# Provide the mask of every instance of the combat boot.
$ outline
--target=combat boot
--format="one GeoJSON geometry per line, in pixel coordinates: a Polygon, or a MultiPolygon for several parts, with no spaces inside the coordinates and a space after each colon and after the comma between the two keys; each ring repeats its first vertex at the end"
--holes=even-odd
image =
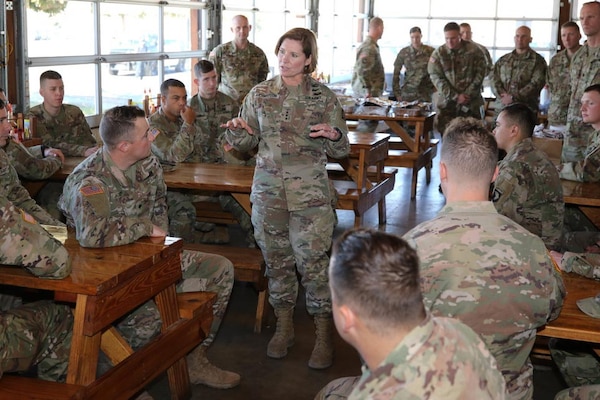
{"type": "Polygon", "coordinates": [[[333,326],[332,315],[315,315],[314,319],[316,330],[316,342],[308,363],[308,367],[315,369],[322,369],[330,367],[333,361],[333,326]]]}
{"type": "Polygon", "coordinates": [[[188,370],[191,384],[202,384],[213,388],[222,389],[226,389],[236,387],[240,382],[240,376],[239,374],[223,370],[210,363],[206,356],[207,346],[197,346],[187,357],[188,370]]]}
{"type": "Polygon", "coordinates": [[[279,359],[286,356],[289,348],[294,344],[294,339],[293,316],[294,308],[286,310],[282,309],[275,309],[275,313],[277,320],[276,327],[276,331],[271,340],[269,341],[267,349],[267,357],[279,359]]]}

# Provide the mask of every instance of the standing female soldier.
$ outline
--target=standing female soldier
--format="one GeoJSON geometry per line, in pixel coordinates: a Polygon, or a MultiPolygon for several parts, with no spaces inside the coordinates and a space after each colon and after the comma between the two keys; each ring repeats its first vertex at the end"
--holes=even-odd
{"type": "Polygon", "coordinates": [[[274,358],[283,358],[294,341],[293,323],[292,319],[298,291],[297,268],[306,292],[306,302],[308,313],[314,316],[317,339],[308,364],[312,368],[328,368],[332,363],[333,354],[332,339],[331,296],[328,286],[327,268],[329,262],[327,252],[331,245],[334,223],[334,212],[329,201],[332,195],[326,170],[327,156],[338,158],[345,157],[349,151],[347,127],[343,118],[341,106],[336,97],[327,87],[312,79],[309,75],[316,69],[318,54],[315,34],[307,28],[293,28],[279,39],[275,49],[280,74],[255,86],[245,98],[239,117],[227,122],[226,140],[237,150],[244,151],[259,145],[251,198],[253,204],[252,217],[256,240],[262,251],[266,262],[269,281],[269,300],[275,311],[277,322],[276,332],[268,345],[267,356],[274,358]]]}

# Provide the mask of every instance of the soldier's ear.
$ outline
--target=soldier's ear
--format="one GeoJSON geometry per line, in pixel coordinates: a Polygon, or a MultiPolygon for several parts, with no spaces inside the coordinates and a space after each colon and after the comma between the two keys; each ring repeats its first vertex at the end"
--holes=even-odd
{"type": "Polygon", "coordinates": [[[116,149],[122,152],[127,152],[131,144],[129,141],[122,140],[117,144],[116,149]]]}

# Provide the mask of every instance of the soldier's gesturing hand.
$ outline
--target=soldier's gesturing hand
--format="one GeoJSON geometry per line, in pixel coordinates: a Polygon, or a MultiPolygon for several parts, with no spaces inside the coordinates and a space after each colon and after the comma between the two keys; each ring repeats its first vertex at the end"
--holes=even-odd
{"type": "Polygon", "coordinates": [[[341,138],[342,133],[335,128],[327,124],[317,124],[312,126],[311,125],[309,136],[313,138],[324,137],[330,140],[335,141],[341,138]]]}
{"type": "Polygon", "coordinates": [[[181,109],[180,114],[181,116],[184,121],[189,124],[193,124],[195,120],[196,116],[194,109],[186,105],[181,109]]]}
{"type": "Polygon", "coordinates": [[[222,128],[226,128],[231,130],[235,130],[244,129],[252,136],[253,132],[251,128],[244,119],[240,118],[241,117],[237,117],[230,120],[225,123],[220,125],[222,128]]]}

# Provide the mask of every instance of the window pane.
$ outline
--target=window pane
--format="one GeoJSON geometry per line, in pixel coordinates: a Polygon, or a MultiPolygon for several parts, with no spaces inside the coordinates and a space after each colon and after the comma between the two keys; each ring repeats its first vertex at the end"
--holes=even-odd
{"type": "Polygon", "coordinates": [[[103,34],[101,44],[101,52],[104,54],[127,54],[153,52],[158,52],[158,38],[157,29],[159,25],[159,8],[155,6],[112,4],[100,3],[100,22],[103,34]]]}
{"type": "Polygon", "coordinates": [[[431,0],[431,16],[435,18],[442,18],[444,19],[459,18],[454,22],[461,23],[463,17],[485,17],[494,16],[496,5],[494,1],[486,0],[487,1],[475,0],[462,0],[459,2],[455,2],[444,0],[431,0]]]}
{"type": "MultiPolygon", "coordinates": [[[[56,2],[49,2],[47,7],[53,7],[57,14],[51,14],[43,10],[37,11],[28,7],[26,11],[27,15],[27,29],[28,57],[70,56],[77,55],[90,55],[95,53],[94,39],[95,35],[94,29],[93,4],[89,2],[75,1],[68,1],[64,3],[56,2]]],[[[30,2],[25,3],[30,6],[30,2]]]]}
{"type": "Polygon", "coordinates": [[[538,0],[539,1],[508,0],[498,0],[498,17],[503,18],[528,19],[534,16],[537,18],[553,18],[559,2],[557,2],[547,0],[543,2],[538,0]]]}
{"type": "Polygon", "coordinates": [[[39,93],[39,77],[45,70],[54,70],[61,74],[65,88],[64,103],[75,105],[82,109],[84,115],[94,115],[98,113],[98,109],[96,101],[96,70],[95,65],[72,65],[66,66],[63,65],[59,66],[53,66],[35,67],[29,68],[30,83],[29,88],[30,106],[34,106],[44,101],[39,93]]]}
{"type": "Polygon", "coordinates": [[[395,17],[397,16],[406,18],[415,16],[420,17],[428,16],[430,8],[428,1],[401,0],[391,1],[386,1],[376,0],[374,6],[374,14],[384,19],[384,24],[386,16],[395,17]]]}

